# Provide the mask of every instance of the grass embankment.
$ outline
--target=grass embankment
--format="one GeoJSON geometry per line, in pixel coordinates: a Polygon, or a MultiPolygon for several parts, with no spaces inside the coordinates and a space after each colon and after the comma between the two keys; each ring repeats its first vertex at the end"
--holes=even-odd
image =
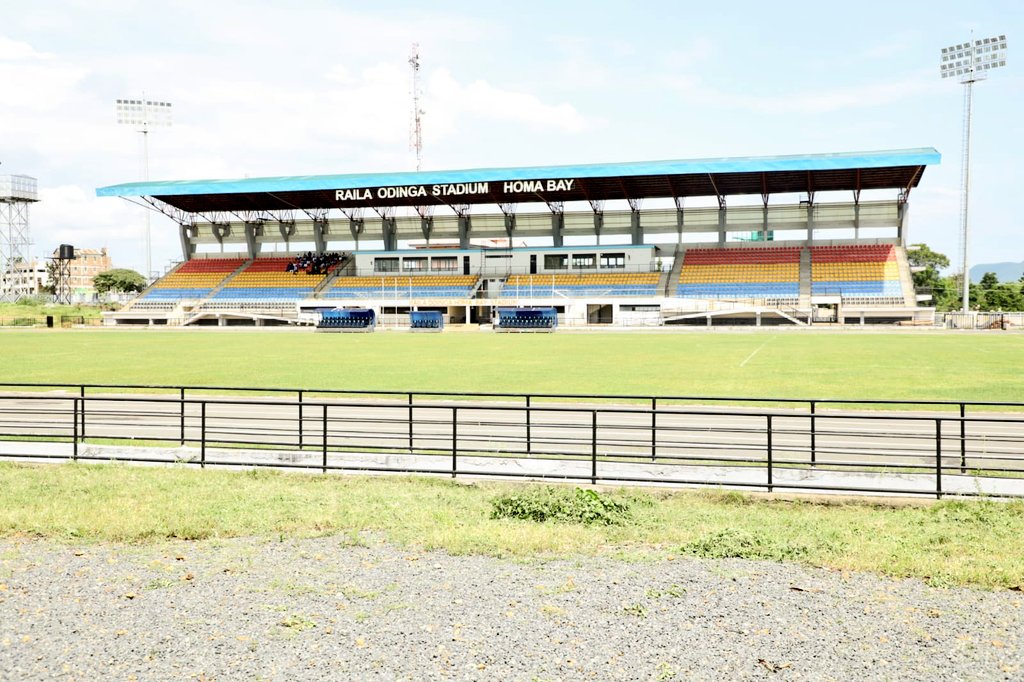
{"type": "MultiPolygon", "coordinates": [[[[596,506],[597,516],[609,515],[610,523],[571,523],[492,518],[493,510],[518,509],[527,518],[536,518],[537,496],[546,500],[552,487],[492,483],[468,485],[426,478],[347,477],[86,465],[34,466],[0,464],[0,536],[30,535],[76,542],[147,542],[173,538],[198,539],[233,536],[302,536],[373,531],[402,546],[512,557],[541,557],[606,554],[636,559],[685,556],[732,556],[790,561],[845,570],[866,570],[894,576],[925,578],[932,584],[1021,589],[1024,584],[1024,503],[967,502],[885,505],[863,502],[769,500],[733,493],[616,491],[603,494],[610,502],[596,506]]],[[[595,513],[592,505],[581,513],[595,513]]]]}
{"type": "Polygon", "coordinates": [[[27,298],[21,302],[13,303],[0,303],[0,318],[15,317],[44,317],[48,315],[60,316],[58,315],[89,317],[99,317],[101,312],[111,308],[98,305],[82,305],[78,304],[68,305],[36,301],[27,298]]]}
{"type": "Polygon", "coordinates": [[[1024,334],[900,333],[721,333],[631,334],[615,333],[531,335],[522,334],[451,333],[424,335],[387,332],[352,335],[248,331],[36,331],[0,333],[0,354],[4,359],[0,380],[34,382],[111,383],[480,392],[669,395],[927,400],[1020,401],[1024,392],[1024,334]]]}

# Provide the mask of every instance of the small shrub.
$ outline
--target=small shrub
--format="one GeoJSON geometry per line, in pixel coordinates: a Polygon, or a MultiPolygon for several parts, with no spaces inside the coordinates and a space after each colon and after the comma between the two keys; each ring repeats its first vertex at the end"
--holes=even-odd
{"type": "Polygon", "coordinates": [[[715,503],[727,506],[746,506],[752,504],[754,500],[741,492],[732,490],[726,491],[711,490],[711,491],[702,492],[702,496],[715,503]]]}
{"type": "Polygon", "coordinates": [[[1024,504],[1017,502],[1000,502],[982,499],[983,500],[958,500],[939,502],[927,509],[933,519],[940,522],[953,523],[958,525],[965,524],[988,526],[998,526],[1005,523],[1006,519],[1022,515],[1024,511],[1024,504]]]}
{"type": "Polygon", "coordinates": [[[575,523],[587,525],[617,525],[630,519],[632,506],[629,502],[602,495],[595,491],[576,488],[569,490],[551,487],[539,487],[501,495],[491,499],[491,519],[504,518],[526,520],[541,523],[550,521],[564,523],[575,523]]]}
{"type": "Polygon", "coordinates": [[[762,532],[748,532],[739,530],[727,529],[709,534],[695,541],[683,545],[680,549],[681,553],[707,558],[734,558],[782,561],[799,561],[811,555],[811,548],[806,545],[772,537],[762,532]]]}

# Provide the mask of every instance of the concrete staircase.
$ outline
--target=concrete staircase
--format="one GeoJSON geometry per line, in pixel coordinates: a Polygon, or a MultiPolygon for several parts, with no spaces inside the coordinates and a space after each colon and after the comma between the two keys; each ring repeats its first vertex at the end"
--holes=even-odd
{"type": "Polygon", "coordinates": [[[342,276],[342,273],[354,258],[354,254],[346,253],[340,261],[334,266],[326,277],[315,288],[311,295],[312,298],[316,298],[320,294],[326,291],[332,287],[335,280],[342,276]]]}
{"type": "Polygon", "coordinates": [[[664,274],[659,284],[663,292],[666,297],[675,297],[678,285],[681,275],[681,270],[685,253],[685,249],[681,245],[677,244],[675,249],[673,266],[669,272],[664,274]]]}
{"type": "Polygon", "coordinates": [[[799,287],[799,297],[797,307],[803,309],[809,309],[811,305],[812,279],[811,251],[809,247],[805,247],[800,250],[799,287]]]}
{"type": "Polygon", "coordinates": [[[188,325],[201,315],[204,304],[212,301],[214,296],[219,292],[234,278],[248,267],[255,259],[248,259],[241,264],[238,268],[220,281],[220,283],[215,287],[193,307],[188,318],[184,320],[183,324],[188,325]]]}
{"type": "MultiPolygon", "coordinates": [[[[896,256],[904,302],[908,306],[917,306],[916,292],[910,267],[905,248],[897,245],[894,249],[896,256]]],[[[934,306],[934,301],[930,304],[934,306]]]]}
{"type": "Polygon", "coordinates": [[[153,287],[165,277],[172,274],[178,270],[183,266],[185,261],[183,261],[178,263],[163,275],[155,280],[140,292],[133,299],[128,302],[121,308],[120,312],[126,312],[130,310],[134,304],[141,300],[153,287]]]}

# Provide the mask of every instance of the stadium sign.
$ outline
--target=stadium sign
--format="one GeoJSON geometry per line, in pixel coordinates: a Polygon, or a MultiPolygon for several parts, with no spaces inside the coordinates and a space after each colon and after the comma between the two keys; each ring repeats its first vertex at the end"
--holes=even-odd
{"type": "MultiPolygon", "coordinates": [[[[373,188],[336,189],[335,200],[341,202],[384,200],[429,197],[456,197],[466,195],[478,195],[490,193],[490,182],[470,182],[426,185],[392,186],[373,188]]],[[[556,180],[524,180],[506,181],[502,183],[502,191],[506,194],[563,192],[572,190],[576,179],[558,179],[556,180]]]]}

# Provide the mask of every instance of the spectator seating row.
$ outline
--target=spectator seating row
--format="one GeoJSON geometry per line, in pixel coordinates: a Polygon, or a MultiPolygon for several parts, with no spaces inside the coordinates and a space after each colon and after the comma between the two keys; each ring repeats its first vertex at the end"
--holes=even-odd
{"type": "Polygon", "coordinates": [[[214,258],[210,259],[193,259],[185,262],[173,272],[157,281],[139,300],[144,301],[165,301],[174,302],[185,299],[195,299],[205,297],[223,281],[245,263],[245,259],[237,258],[214,258]]]}
{"type": "Polygon", "coordinates": [[[328,275],[324,274],[310,275],[303,271],[286,272],[286,267],[295,260],[290,257],[257,258],[213,296],[214,301],[242,301],[253,300],[284,301],[301,300],[309,297],[328,275]]]}
{"type": "Polygon", "coordinates": [[[678,296],[685,298],[718,299],[790,299],[795,300],[799,298],[799,282],[709,282],[699,283],[680,284],[677,288],[678,296]]]}
{"type": "Polygon", "coordinates": [[[749,247],[745,248],[727,248],[723,249],[699,248],[688,249],[685,253],[685,265],[733,265],[747,263],[755,264],[794,263],[799,264],[801,247],[749,247]]]}
{"type": "Polygon", "coordinates": [[[478,276],[452,275],[417,275],[415,276],[385,276],[339,277],[333,282],[331,287],[321,294],[322,298],[351,299],[403,298],[468,298],[477,284],[478,276]]]}
{"type": "Polygon", "coordinates": [[[814,247],[810,248],[812,293],[820,295],[839,295],[846,299],[870,300],[875,299],[902,299],[902,286],[894,247],[890,245],[846,245],[840,246],[814,247]]]}
{"type": "Polygon", "coordinates": [[[799,298],[801,247],[757,247],[753,248],[690,249],[685,252],[676,295],[686,298],[721,299],[769,299],[793,301],[799,298]]]}
{"type": "Polygon", "coordinates": [[[657,294],[657,287],[660,277],[658,272],[637,273],[552,274],[534,275],[510,275],[501,289],[501,297],[545,296],[652,296],[657,294]]]}

